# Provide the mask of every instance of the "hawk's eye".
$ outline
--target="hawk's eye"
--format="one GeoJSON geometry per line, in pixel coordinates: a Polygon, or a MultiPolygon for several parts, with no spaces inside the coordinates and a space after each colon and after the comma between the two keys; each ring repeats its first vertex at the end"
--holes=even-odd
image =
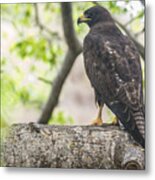
{"type": "Polygon", "coordinates": [[[92,18],[93,14],[91,13],[93,12],[87,11],[83,14],[85,14],[85,17],[90,18],[92,18]]]}
{"type": "Polygon", "coordinates": [[[92,18],[93,16],[93,14],[92,13],[88,13],[87,16],[87,18],[92,18]]]}
{"type": "Polygon", "coordinates": [[[86,14],[84,14],[86,18],[91,18],[91,16],[90,15],[85,13],[86,14]]]}
{"type": "Polygon", "coordinates": [[[92,17],[93,16],[87,15],[86,17],[91,19],[92,17]]]}

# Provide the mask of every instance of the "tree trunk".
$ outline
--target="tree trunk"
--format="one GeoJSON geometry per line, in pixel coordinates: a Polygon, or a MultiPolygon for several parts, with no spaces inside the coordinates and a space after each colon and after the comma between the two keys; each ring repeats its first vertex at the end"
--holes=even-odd
{"type": "Polygon", "coordinates": [[[73,64],[77,57],[82,51],[82,48],[76,36],[76,34],[73,25],[72,12],[72,8],[71,3],[63,2],[61,4],[62,18],[63,28],[64,34],[68,48],[68,50],[64,59],[64,61],[61,68],[56,77],[52,85],[52,88],[48,99],[46,103],[43,111],[38,121],[38,123],[45,124],[47,124],[54,110],[54,109],[58,103],[60,94],[64,83],[71,69],[73,64]]]}
{"type": "Polygon", "coordinates": [[[121,130],[115,126],[105,126],[101,127],[89,126],[51,126],[45,125],[35,124],[29,123],[31,124],[17,124],[10,127],[8,135],[2,142],[2,154],[1,158],[3,166],[12,167],[31,167],[64,168],[81,168],[104,169],[144,169],[144,151],[140,145],[136,145],[128,133],[121,130]]]}

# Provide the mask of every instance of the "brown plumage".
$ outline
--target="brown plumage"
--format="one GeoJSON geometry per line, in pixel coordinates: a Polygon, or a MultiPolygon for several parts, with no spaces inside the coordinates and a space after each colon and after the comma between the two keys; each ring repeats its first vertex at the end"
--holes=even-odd
{"type": "Polygon", "coordinates": [[[96,100],[101,107],[106,104],[119,119],[124,126],[127,131],[131,134],[136,141],[144,147],[145,146],[144,133],[145,133],[143,100],[142,85],[142,74],[140,61],[139,54],[135,46],[131,40],[127,36],[123,35],[119,28],[115,24],[109,12],[105,8],[98,6],[96,6],[91,8],[84,12],[84,16],[78,19],[78,23],[84,22],[87,23],[90,28],[90,30],[84,40],[84,45],[83,50],[84,56],[84,60],[86,72],[93,88],[94,88],[96,100]]]}

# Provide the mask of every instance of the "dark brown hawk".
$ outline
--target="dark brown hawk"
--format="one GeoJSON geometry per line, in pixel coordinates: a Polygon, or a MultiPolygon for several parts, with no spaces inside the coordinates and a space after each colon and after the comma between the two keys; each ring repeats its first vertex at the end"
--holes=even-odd
{"type": "Polygon", "coordinates": [[[126,130],[130,133],[135,140],[144,147],[145,145],[144,135],[145,131],[144,116],[143,93],[142,92],[142,74],[139,54],[133,42],[119,30],[109,12],[104,8],[99,6],[95,6],[85,11],[83,16],[78,19],[78,24],[83,22],[87,23],[90,28],[90,30],[84,40],[84,45],[83,50],[84,56],[84,60],[86,72],[93,88],[94,88],[96,100],[99,106],[99,113],[97,119],[93,124],[101,125],[102,123],[101,114],[103,105],[106,104],[112,111],[117,117],[124,126],[126,130]]]}

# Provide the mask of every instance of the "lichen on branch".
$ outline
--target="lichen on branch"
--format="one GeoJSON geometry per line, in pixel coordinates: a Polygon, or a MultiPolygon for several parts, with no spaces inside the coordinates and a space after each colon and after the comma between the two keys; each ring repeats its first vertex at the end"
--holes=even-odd
{"type": "Polygon", "coordinates": [[[3,166],[12,167],[32,167],[65,168],[80,168],[103,169],[144,169],[144,151],[141,146],[135,144],[131,139],[130,135],[117,127],[113,126],[98,127],[92,126],[52,126],[36,124],[18,124],[11,126],[8,137],[3,141],[2,146],[2,158],[3,166]]]}

